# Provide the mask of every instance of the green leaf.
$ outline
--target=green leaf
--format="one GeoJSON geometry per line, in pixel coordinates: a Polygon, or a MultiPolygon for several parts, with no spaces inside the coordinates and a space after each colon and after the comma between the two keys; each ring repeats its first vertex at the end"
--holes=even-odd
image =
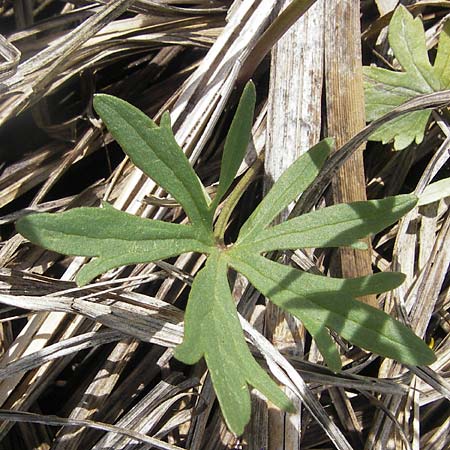
{"type": "Polygon", "coordinates": [[[328,247],[359,245],[357,240],[378,232],[395,222],[415,206],[418,198],[413,195],[401,195],[380,200],[364,201],[345,204],[340,204],[321,209],[289,220],[283,223],[264,230],[255,237],[253,241],[246,244],[246,248],[251,248],[253,252],[264,252],[282,249],[290,249],[328,247]]]}
{"type": "MultiPolygon", "coordinates": [[[[376,67],[364,67],[366,107],[367,121],[373,121],[415,96],[439,91],[448,87],[450,79],[449,70],[449,56],[450,50],[449,25],[446,24],[440,38],[439,48],[434,67],[430,64],[427,51],[425,35],[423,25],[419,18],[414,19],[405,7],[399,6],[394,13],[389,26],[389,42],[395,56],[405,72],[396,72],[376,67]]],[[[398,150],[405,148],[413,142],[420,143],[423,139],[428,120],[431,113],[430,109],[410,113],[386,123],[370,136],[370,140],[380,141],[386,143],[394,140],[394,147],[398,150]]]]}
{"type": "Polygon", "coordinates": [[[175,357],[186,364],[194,364],[203,356],[206,361],[223,415],[228,427],[237,435],[241,435],[250,418],[251,408],[249,384],[253,386],[280,408],[290,411],[294,409],[290,401],[277,385],[255,361],[247,346],[232,297],[227,277],[227,261],[218,251],[210,255],[205,267],[198,274],[193,282],[185,315],[185,334],[183,343],[175,349],[175,357]]]}
{"type": "MultiPolygon", "coordinates": [[[[335,371],[341,367],[340,355],[328,331],[333,330],[354,344],[408,364],[427,364],[434,360],[433,352],[407,328],[384,313],[357,301],[356,297],[383,292],[400,285],[404,275],[388,273],[361,278],[345,280],[316,276],[270,261],[259,254],[267,251],[290,248],[349,245],[359,249],[364,245],[358,239],[386,227],[415,205],[416,199],[412,194],[375,201],[333,206],[290,220],[283,224],[270,227],[274,218],[303,192],[317,175],[331,149],[332,139],[324,140],[298,159],[279,179],[242,228],[236,244],[225,247],[222,240],[223,233],[212,230],[212,218],[215,206],[231,185],[248,144],[255,100],[254,85],[248,85],[244,91],[226,141],[217,199],[211,205],[202,185],[173,136],[168,113],[163,116],[159,127],[141,112],[124,101],[106,95],[96,96],[94,106],[113,135],[135,163],[182,204],[191,220],[192,225],[181,225],[139,218],[117,210],[106,204],[101,208],[80,208],[57,214],[39,214],[27,216],[17,222],[17,230],[34,243],[65,254],[94,257],[78,274],[77,283],[85,284],[101,273],[123,265],[149,262],[192,251],[207,254],[207,263],[194,279],[185,315],[185,338],[174,354],[182,361],[192,365],[204,356],[226,422],[233,432],[241,434],[251,415],[249,385],[253,386],[280,408],[292,411],[292,403],[253,358],[246,344],[228,282],[227,273],[229,266],[241,272],[265,295],[278,305],[301,319],[315,340],[328,365],[335,371]]],[[[446,70],[446,45],[444,40],[437,63],[442,71],[446,70]]],[[[400,59],[411,70],[423,63],[414,56],[400,59]]]]}
{"type": "Polygon", "coordinates": [[[422,142],[431,112],[432,111],[426,110],[409,113],[388,122],[382,126],[370,136],[369,140],[381,142],[384,144],[394,141],[394,146],[395,150],[402,150],[411,145],[414,141],[418,144],[422,142]]]}
{"type": "Polygon", "coordinates": [[[447,20],[440,34],[439,41],[438,49],[434,65],[435,72],[436,76],[440,79],[441,85],[441,89],[450,89],[450,20],[447,20]]]}
{"type": "Polygon", "coordinates": [[[422,93],[430,93],[440,88],[440,82],[435,76],[427,54],[426,39],[422,22],[419,18],[414,18],[404,6],[399,6],[396,10],[392,18],[389,28],[389,42],[396,58],[407,74],[412,77],[409,83],[409,87],[413,87],[416,91],[420,89],[422,93]]]}
{"type": "Polygon", "coordinates": [[[183,207],[193,224],[198,224],[207,230],[211,230],[211,213],[208,207],[209,200],[203,186],[183,152],[175,140],[170,124],[170,117],[168,113],[163,114],[160,128],[141,111],[123,100],[109,95],[97,94],[94,98],[94,108],[102,119],[113,136],[134,164],[175,198],[183,207]]]}
{"type": "Polygon", "coordinates": [[[258,233],[270,224],[275,217],[293,201],[310,185],[317,175],[329,154],[334,143],[333,139],[325,139],[313,147],[306,153],[301,156],[284,172],[245,223],[242,227],[237,242],[237,244],[251,241],[258,233]]]}
{"type": "MultiPolygon", "coordinates": [[[[409,365],[422,365],[432,363],[436,358],[430,348],[409,329],[385,313],[356,300],[355,297],[384,292],[392,289],[403,283],[404,275],[397,273],[382,273],[366,277],[351,279],[340,279],[318,276],[282,265],[250,252],[235,252],[231,250],[229,254],[231,266],[246,276],[253,285],[274,303],[300,319],[314,337],[318,329],[322,334],[324,326],[333,330],[352,343],[375,353],[383,355],[409,365]]],[[[322,344],[320,349],[328,365],[336,371],[336,360],[322,344]]]]}
{"type": "Polygon", "coordinates": [[[419,197],[418,206],[426,205],[440,200],[450,196],[450,178],[446,178],[433,183],[432,183],[426,187],[422,193],[419,197]]]}
{"type": "Polygon", "coordinates": [[[69,255],[97,257],[80,271],[77,277],[77,283],[82,286],[107,270],[125,265],[149,262],[192,251],[209,252],[211,243],[199,227],[181,225],[146,219],[131,215],[109,206],[105,208],[78,208],[58,214],[35,214],[26,216],[18,221],[16,225],[18,232],[34,243],[50,250],[69,255]]]}
{"type": "Polygon", "coordinates": [[[253,122],[253,118],[256,99],[256,93],[254,84],[250,80],[245,87],[241,97],[234,117],[227,135],[225,142],[221,164],[221,168],[217,193],[210,208],[214,210],[227,191],[234,179],[246,152],[247,147],[251,136],[251,130],[253,122]]]}

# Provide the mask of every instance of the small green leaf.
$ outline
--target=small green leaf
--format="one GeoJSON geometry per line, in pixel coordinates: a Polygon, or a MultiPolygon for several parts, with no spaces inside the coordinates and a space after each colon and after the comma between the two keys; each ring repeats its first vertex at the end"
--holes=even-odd
{"type": "Polygon", "coordinates": [[[310,185],[317,175],[329,154],[334,143],[333,139],[325,139],[313,147],[306,153],[299,157],[281,176],[242,227],[238,238],[237,243],[249,242],[262,230],[269,225],[276,216],[293,201],[310,185]]]}
{"type": "MultiPolygon", "coordinates": [[[[445,89],[449,86],[450,77],[448,67],[450,63],[448,57],[450,52],[449,25],[446,24],[440,38],[438,53],[434,68],[430,63],[427,52],[425,35],[423,25],[419,18],[414,19],[405,7],[399,6],[394,13],[389,26],[389,42],[395,56],[405,72],[396,72],[376,67],[364,67],[366,107],[367,120],[372,122],[408,100],[418,95],[430,93],[445,89]]],[[[431,113],[430,109],[408,113],[385,124],[370,136],[370,140],[379,141],[386,143],[394,140],[394,147],[398,150],[405,148],[413,142],[420,143],[423,139],[428,120],[431,113]]]]}
{"type": "Polygon", "coordinates": [[[404,6],[399,6],[396,10],[392,18],[389,28],[389,42],[396,58],[405,71],[412,78],[409,82],[409,87],[413,87],[416,91],[420,89],[422,93],[429,93],[440,89],[440,83],[434,73],[428,57],[426,43],[426,38],[422,21],[418,18],[414,18],[404,6]]]}
{"type": "Polygon", "coordinates": [[[439,37],[439,42],[438,49],[434,65],[435,71],[436,76],[440,79],[441,83],[441,89],[450,89],[450,20],[447,20],[444,25],[439,37]]]}
{"type": "Polygon", "coordinates": [[[34,243],[48,249],[69,255],[97,257],[80,271],[77,277],[78,285],[84,285],[100,274],[110,269],[125,265],[148,262],[166,258],[191,251],[208,252],[210,242],[198,227],[168,223],[160,221],[140,218],[115,209],[110,206],[105,208],[77,208],[66,212],[55,214],[35,214],[26,216],[18,221],[16,225],[18,232],[34,243]]]}
{"type": "Polygon", "coordinates": [[[255,361],[247,346],[232,297],[227,277],[227,263],[223,255],[218,252],[211,254],[205,266],[196,277],[192,286],[185,315],[185,334],[183,343],[175,349],[175,357],[186,364],[194,364],[204,355],[224,418],[229,428],[238,435],[242,434],[251,414],[251,406],[248,384],[253,386],[280,408],[292,411],[294,406],[277,385],[255,361]]]}
{"type": "Polygon", "coordinates": [[[227,191],[234,179],[241,163],[245,155],[250,138],[256,99],[256,93],[254,84],[250,80],[245,87],[241,97],[234,117],[225,141],[221,165],[218,189],[211,207],[214,210],[227,191]]]}
{"type": "MultiPolygon", "coordinates": [[[[235,252],[231,250],[229,255],[231,266],[246,276],[253,285],[274,303],[300,319],[313,336],[321,332],[319,344],[323,338],[323,327],[333,330],[352,343],[375,353],[395,359],[405,364],[414,365],[431,364],[435,359],[434,352],[409,329],[385,313],[356,300],[356,297],[384,292],[392,289],[403,283],[404,275],[397,273],[382,273],[366,277],[351,279],[340,279],[318,276],[282,265],[250,252],[235,252]]],[[[325,351],[324,358],[331,368],[336,369],[336,359],[329,351],[325,351]]],[[[319,350],[324,351],[329,343],[325,342],[319,350]]]]}
{"type": "Polygon", "coordinates": [[[400,195],[379,200],[356,202],[345,204],[340,204],[321,209],[289,220],[283,223],[266,229],[254,237],[253,241],[247,243],[245,248],[250,248],[255,252],[265,252],[282,249],[291,249],[348,246],[359,246],[358,239],[378,232],[395,222],[415,206],[418,198],[413,195],[400,195]]]}
{"type": "Polygon", "coordinates": [[[136,166],[168,192],[182,205],[193,224],[199,224],[206,230],[211,230],[211,213],[208,207],[209,200],[203,186],[174,137],[170,124],[170,117],[168,113],[163,114],[160,128],[141,111],[123,100],[109,95],[97,94],[94,98],[94,108],[104,122],[114,138],[136,166]]]}
{"type": "Polygon", "coordinates": [[[422,193],[419,197],[418,206],[426,205],[440,200],[450,196],[450,178],[446,178],[433,183],[432,183],[426,187],[422,193]]]}

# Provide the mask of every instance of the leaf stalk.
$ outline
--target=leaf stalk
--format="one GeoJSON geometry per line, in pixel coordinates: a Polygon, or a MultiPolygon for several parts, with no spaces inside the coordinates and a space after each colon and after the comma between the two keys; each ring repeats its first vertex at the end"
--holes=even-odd
{"type": "Polygon", "coordinates": [[[263,166],[264,159],[264,155],[262,152],[247,171],[232,191],[225,203],[218,218],[214,231],[214,235],[219,246],[224,244],[224,235],[231,215],[240,199],[250,184],[252,183],[263,166]]]}

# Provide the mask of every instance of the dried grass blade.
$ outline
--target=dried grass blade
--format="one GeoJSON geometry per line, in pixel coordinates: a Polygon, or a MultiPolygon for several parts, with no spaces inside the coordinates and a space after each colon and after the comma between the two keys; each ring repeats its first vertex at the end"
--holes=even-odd
{"type": "Polygon", "coordinates": [[[0,34],[0,56],[5,60],[0,63],[0,82],[12,76],[17,70],[19,63],[21,54],[19,50],[12,44],[0,34]]]}
{"type": "MultiPolygon", "coordinates": [[[[176,372],[171,374],[168,378],[160,382],[140,401],[118,421],[116,425],[122,428],[131,429],[147,434],[151,433],[160,421],[163,415],[178,401],[187,395],[191,395],[187,391],[198,384],[198,380],[194,379],[190,379],[180,382],[181,376],[176,372]]],[[[91,450],[101,450],[105,448],[123,449],[128,447],[130,440],[126,437],[114,435],[105,435],[91,450]]]]}
{"type": "Polygon", "coordinates": [[[35,102],[44,94],[46,89],[54,79],[54,75],[62,71],[66,62],[81,45],[108,23],[116,18],[126,10],[133,0],[118,0],[110,2],[97,13],[87,19],[67,36],[64,43],[51,46],[26,61],[18,67],[15,75],[4,82],[10,91],[21,91],[21,93],[15,96],[12,101],[7,102],[0,110],[0,125],[4,124],[8,119],[18,114],[35,102]],[[28,83],[26,77],[35,71],[39,74],[28,83]]]}
{"type": "Polygon", "coordinates": [[[88,348],[94,347],[115,341],[123,338],[123,334],[113,330],[94,332],[85,333],[50,345],[36,352],[27,355],[6,364],[0,367],[0,380],[5,379],[40,366],[52,360],[66,356],[88,348]]]}
{"type": "Polygon", "coordinates": [[[417,367],[409,367],[410,371],[414,373],[418,377],[428,384],[437,391],[450,402],[450,383],[443,377],[429,367],[423,366],[417,367]]]}
{"type": "MultiPolygon", "coordinates": [[[[96,418],[98,411],[102,409],[107,398],[115,387],[129,360],[133,356],[139,345],[138,341],[127,338],[116,344],[107,357],[105,362],[95,375],[93,379],[84,391],[81,397],[70,413],[69,419],[73,419],[82,420],[96,418]]],[[[86,429],[75,432],[66,429],[62,429],[53,443],[53,450],[76,450],[80,448],[80,444],[86,433],[86,429]]]]}
{"type": "MultiPolygon", "coordinates": [[[[311,7],[290,29],[277,43],[272,50],[266,133],[267,142],[264,161],[264,191],[268,191],[286,169],[291,166],[298,157],[320,140],[321,116],[321,99],[323,84],[323,77],[325,1],[317,0],[311,7]],[[294,121],[289,118],[298,116],[302,117],[302,121],[294,121]]],[[[258,436],[249,435],[249,441],[258,441],[263,444],[261,430],[267,434],[268,447],[281,448],[285,442],[288,449],[300,447],[302,420],[301,405],[299,400],[295,398],[297,411],[295,415],[273,410],[267,411],[268,420],[267,427],[263,427],[255,421],[262,421],[265,413],[260,409],[267,409],[267,404],[258,400],[254,402],[257,411],[252,414],[252,429],[258,436]]],[[[299,320],[285,313],[272,303],[268,301],[265,314],[265,335],[270,337],[278,349],[302,355],[304,351],[305,329],[299,320]]],[[[290,1],[281,1],[277,7],[279,14],[276,20],[289,8],[290,1]]],[[[289,211],[285,210],[276,218],[276,224],[287,218],[289,211]]],[[[253,49],[250,60],[257,50],[253,49]]]]}
{"type": "MultiPolygon", "coordinates": [[[[80,314],[132,337],[145,341],[172,348],[182,342],[183,330],[180,321],[180,314],[174,314],[174,308],[165,310],[163,316],[146,308],[122,302],[115,302],[109,305],[68,297],[46,296],[42,297],[26,296],[15,296],[0,294],[0,302],[15,307],[37,311],[48,311],[80,314]]],[[[155,307],[157,312],[161,305],[155,307]]]]}
{"type": "Polygon", "coordinates": [[[241,325],[250,338],[252,342],[262,353],[267,362],[270,370],[277,379],[291,390],[302,402],[314,418],[320,425],[331,440],[338,450],[354,450],[345,437],[336,425],[331,419],[316,397],[298,373],[280,353],[264,337],[251,327],[245,319],[240,316],[241,325]]]}
{"type": "Polygon", "coordinates": [[[39,423],[54,426],[66,426],[87,427],[122,435],[139,442],[150,445],[163,450],[182,450],[181,447],[169,444],[158,439],[153,438],[141,433],[115,426],[99,422],[88,420],[82,420],[68,419],[50,415],[44,415],[18,411],[0,410],[0,420],[11,422],[30,423],[39,423]]]}

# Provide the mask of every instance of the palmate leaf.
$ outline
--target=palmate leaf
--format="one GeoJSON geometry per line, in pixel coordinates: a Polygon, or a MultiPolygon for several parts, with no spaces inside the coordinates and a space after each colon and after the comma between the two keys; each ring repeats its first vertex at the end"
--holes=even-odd
{"type": "MultiPolygon", "coordinates": [[[[301,157],[281,176],[241,229],[236,243],[225,247],[220,234],[215,235],[212,222],[215,208],[231,185],[245,152],[249,138],[255,101],[254,86],[248,85],[245,89],[226,140],[217,196],[212,203],[173,135],[168,114],[164,115],[159,127],[136,108],[121,100],[105,95],[95,96],[95,107],[111,132],[135,164],[180,202],[192,222],[189,226],[139,218],[117,210],[105,204],[103,208],[80,208],[57,214],[41,214],[26,216],[17,222],[17,230],[35,244],[66,254],[94,257],[78,274],[77,283],[83,285],[107,270],[123,265],[148,262],[192,251],[207,254],[207,263],[193,281],[185,316],[185,338],[174,355],[190,365],[205,357],[226,423],[237,434],[241,434],[250,416],[249,386],[253,386],[280,408],[291,410],[292,405],[286,396],[253,358],[245,342],[229,287],[227,273],[229,266],[243,273],[256,288],[278,305],[301,319],[314,338],[328,365],[335,370],[340,369],[340,356],[328,330],[334,330],[356,345],[409,364],[427,364],[435,358],[431,350],[407,328],[384,313],[358,302],[354,297],[383,292],[399,285],[404,277],[400,274],[380,274],[363,278],[343,280],[311,275],[266,259],[260,254],[272,250],[322,246],[357,245],[360,238],[379,231],[392,223],[416,204],[416,197],[408,195],[368,202],[362,202],[325,208],[271,227],[272,220],[305,190],[319,172],[332,147],[332,139],[322,141],[301,157]]],[[[444,71],[445,63],[442,55],[438,66],[444,71]]]]}
{"type": "Polygon", "coordinates": [[[209,199],[204,188],[185,155],[175,140],[170,123],[170,117],[168,113],[164,114],[159,127],[141,111],[123,100],[109,95],[97,94],[94,98],[94,108],[106,125],[114,138],[136,166],[174,197],[183,207],[193,224],[201,225],[206,231],[211,229],[211,214],[208,207],[209,199]]]}
{"type": "Polygon", "coordinates": [[[201,228],[193,225],[181,225],[145,219],[118,210],[106,204],[104,208],[76,208],[59,214],[36,214],[25,216],[16,223],[17,230],[30,241],[47,249],[70,255],[97,257],[83,267],[77,276],[77,284],[83,285],[110,269],[130,264],[143,263],[166,258],[191,251],[208,252],[211,241],[201,228]]]}
{"type": "Polygon", "coordinates": [[[280,408],[292,411],[294,406],[277,385],[257,363],[248,349],[232,298],[227,276],[227,259],[218,251],[211,254],[205,266],[196,277],[192,286],[185,315],[185,329],[184,342],[175,350],[175,358],[190,365],[196,363],[201,357],[205,358],[222,412],[229,428],[238,435],[242,434],[251,414],[251,405],[248,385],[253,386],[280,408]]]}
{"type": "MultiPolygon", "coordinates": [[[[376,67],[364,67],[364,77],[367,121],[372,121],[382,116],[415,96],[434,92],[448,88],[450,84],[450,37],[450,20],[446,23],[440,36],[439,45],[434,67],[430,63],[427,52],[425,35],[423,25],[420,19],[414,19],[405,7],[399,6],[394,13],[389,26],[389,42],[396,58],[405,72],[396,72],[376,67]]],[[[410,113],[386,123],[370,136],[370,140],[380,141],[386,143],[394,140],[394,147],[398,150],[404,149],[414,141],[418,143],[422,142],[431,110],[423,110],[410,113]]]]}
{"type": "Polygon", "coordinates": [[[315,275],[282,265],[250,252],[230,251],[229,262],[232,267],[246,276],[252,284],[275,304],[299,318],[314,337],[319,336],[316,342],[327,364],[334,370],[340,369],[340,365],[329,341],[325,336],[325,327],[335,331],[353,344],[410,365],[429,364],[435,360],[434,353],[411,330],[383,312],[356,300],[356,297],[384,292],[399,286],[404,280],[404,275],[399,273],[383,273],[355,279],[337,279],[315,275]]]}
{"type": "Polygon", "coordinates": [[[380,200],[363,201],[336,205],[325,208],[288,220],[281,224],[265,229],[257,235],[247,244],[241,242],[240,247],[250,248],[255,252],[266,252],[274,250],[306,248],[334,247],[355,245],[362,238],[379,232],[396,221],[416,205],[418,199],[413,195],[401,195],[380,200]]]}

